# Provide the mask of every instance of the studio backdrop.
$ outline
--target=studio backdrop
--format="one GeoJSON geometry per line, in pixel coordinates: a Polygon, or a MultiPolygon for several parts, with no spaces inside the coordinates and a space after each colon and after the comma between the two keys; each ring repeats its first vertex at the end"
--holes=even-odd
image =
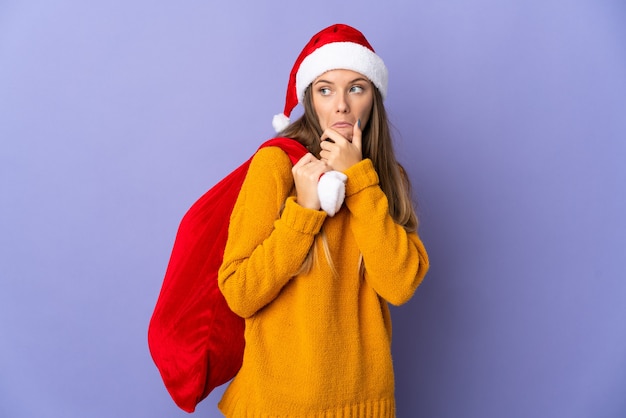
{"type": "MultiPolygon", "coordinates": [[[[399,418],[527,418],[531,417],[616,418],[626,415],[626,96],[626,6],[618,0],[328,1],[307,3],[280,1],[32,1],[2,0],[0,12],[0,416],[10,418],[186,417],[169,398],[147,348],[147,325],[159,291],[179,221],[189,206],[216,182],[250,156],[260,143],[272,136],[271,117],[282,110],[289,71],[299,51],[315,32],[335,22],[351,24],[364,32],[391,72],[386,108],[393,123],[396,152],[411,177],[420,218],[420,233],[432,259],[430,272],[410,303],[392,309],[397,408],[399,418]]],[[[220,387],[200,405],[196,417],[220,417],[216,405],[225,387],[220,387]]]]}

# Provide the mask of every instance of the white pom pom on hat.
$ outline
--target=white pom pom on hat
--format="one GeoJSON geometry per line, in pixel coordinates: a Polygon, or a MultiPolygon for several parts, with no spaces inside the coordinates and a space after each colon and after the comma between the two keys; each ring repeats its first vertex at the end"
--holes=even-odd
{"type": "Polygon", "coordinates": [[[343,173],[338,171],[330,171],[323,174],[319,180],[318,185],[318,196],[320,200],[321,209],[325,211],[328,215],[332,217],[340,210],[345,198],[345,185],[348,177],[343,173]]]}
{"type": "Polygon", "coordinates": [[[280,132],[284,130],[289,125],[290,121],[288,117],[286,115],[282,114],[276,114],[273,119],[272,124],[276,132],[280,132]]]}
{"type": "Polygon", "coordinates": [[[324,29],[311,38],[298,57],[291,71],[288,85],[284,110],[282,114],[274,115],[273,126],[276,132],[280,132],[286,128],[290,122],[289,118],[293,109],[301,102],[306,88],[319,76],[328,71],[335,69],[343,69],[355,71],[367,77],[378,89],[384,99],[387,93],[388,79],[388,71],[383,61],[376,53],[363,34],[356,29],[344,24],[335,24],[324,29]]]}

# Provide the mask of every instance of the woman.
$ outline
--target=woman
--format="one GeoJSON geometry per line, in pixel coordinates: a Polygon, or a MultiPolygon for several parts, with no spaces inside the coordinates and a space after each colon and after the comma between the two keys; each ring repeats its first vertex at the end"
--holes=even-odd
{"type": "Polygon", "coordinates": [[[387,69],[360,31],[345,25],[333,25],[315,35],[300,54],[291,73],[284,113],[274,120],[275,128],[306,146],[310,152],[292,167],[287,156],[277,147],[262,148],[254,157],[231,217],[228,241],[218,279],[219,286],[232,310],[246,320],[246,346],[242,367],[227,389],[219,405],[223,413],[229,417],[395,417],[394,378],[391,357],[391,323],[387,302],[398,305],[409,300],[429,268],[427,254],[416,232],[417,221],[411,201],[408,178],[394,157],[386,114],[382,102],[387,92],[387,69]],[[321,208],[316,186],[321,175],[332,170],[342,172],[347,176],[344,205],[332,218],[321,208]],[[290,112],[299,102],[304,105],[304,116],[288,125],[290,112]]]}

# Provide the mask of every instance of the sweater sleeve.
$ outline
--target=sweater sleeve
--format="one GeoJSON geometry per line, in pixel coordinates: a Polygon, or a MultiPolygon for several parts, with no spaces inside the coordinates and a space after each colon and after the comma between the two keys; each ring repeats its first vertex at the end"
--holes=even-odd
{"type": "Polygon", "coordinates": [[[395,223],[389,212],[387,197],[379,186],[379,179],[370,159],[366,159],[344,171],[348,178],[346,186],[346,203],[351,215],[351,228],[363,257],[365,268],[365,277],[370,286],[383,298],[394,305],[403,304],[410,299],[423,279],[429,267],[428,255],[422,242],[416,233],[407,233],[403,227],[395,223]]]}
{"type": "Polygon", "coordinates": [[[230,219],[229,232],[222,265],[218,275],[218,284],[231,310],[244,318],[251,316],[273,300],[299,269],[326,217],[325,212],[307,209],[298,205],[290,194],[294,184],[290,162],[287,155],[277,147],[267,147],[258,151],[253,158],[230,219]]]}

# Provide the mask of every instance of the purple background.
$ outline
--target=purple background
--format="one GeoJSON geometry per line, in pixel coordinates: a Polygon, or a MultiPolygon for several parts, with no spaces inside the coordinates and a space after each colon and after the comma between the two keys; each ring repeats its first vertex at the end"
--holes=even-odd
{"type": "MultiPolygon", "coordinates": [[[[501,417],[623,417],[626,413],[626,92],[626,7],[622,0],[446,1],[319,1],[305,5],[299,2],[115,1],[1,1],[0,6],[0,416],[9,418],[184,417],[168,396],[147,351],[146,332],[180,218],[191,203],[272,134],[271,117],[282,110],[286,82],[293,60],[313,33],[333,22],[347,22],[363,30],[390,68],[389,113],[397,132],[397,149],[412,178],[420,202],[421,232],[432,259],[432,270],[410,304],[393,309],[398,417],[501,417]]],[[[200,405],[197,416],[216,417],[221,388],[200,405]]]]}

